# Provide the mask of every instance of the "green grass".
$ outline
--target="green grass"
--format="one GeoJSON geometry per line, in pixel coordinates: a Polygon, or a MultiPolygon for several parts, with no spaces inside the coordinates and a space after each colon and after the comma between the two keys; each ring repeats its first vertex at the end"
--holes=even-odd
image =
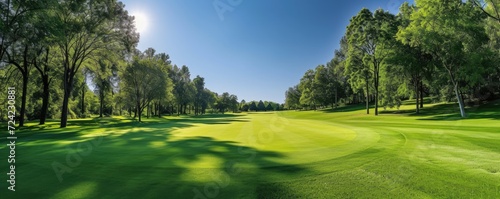
{"type": "MultiPolygon", "coordinates": [[[[25,130],[18,131],[16,193],[7,192],[6,174],[0,181],[2,198],[97,198],[195,198],[195,193],[202,193],[207,198],[450,198],[500,198],[500,100],[488,104],[469,108],[469,119],[460,119],[454,104],[444,104],[426,105],[420,115],[413,114],[411,101],[398,110],[382,110],[381,116],[366,115],[362,106],[342,107],[336,110],[212,115],[193,117],[170,117],[147,119],[142,123],[123,118],[71,120],[69,128],[61,130],[55,121],[41,127],[31,122],[25,130]],[[65,165],[72,171],[63,174],[60,182],[53,168],[54,163],[65,165]],[[75,159],[77,152],[82,153],[75,159]]],[[[1,157],[7,158],[6,139],[2,136],[1,157]]],[[[0,169],[2,173],[8,173],[5,161],[0,169]]]]}

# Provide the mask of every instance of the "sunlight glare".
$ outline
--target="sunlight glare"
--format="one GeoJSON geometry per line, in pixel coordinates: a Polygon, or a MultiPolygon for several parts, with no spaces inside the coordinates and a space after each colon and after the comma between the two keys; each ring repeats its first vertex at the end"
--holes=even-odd
{"type": "Polygon", "coordinates": [[[144,34],[146,31],[148,27],[148,18],[144,13],[140,12],[135,12],[131,15],[135,17],[135,25],[138,33],[139,32],[140,34],[144,34]]]}

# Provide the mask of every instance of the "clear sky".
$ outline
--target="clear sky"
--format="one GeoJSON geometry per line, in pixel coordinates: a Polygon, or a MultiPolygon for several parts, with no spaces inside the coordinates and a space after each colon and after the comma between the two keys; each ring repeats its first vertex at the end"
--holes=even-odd
{"type": "Polygon", "coordinates": [[[246,0],[122,0],[131,14],[137,15],[141,36],[138,48],[142,51],[152,46],[157,51],[169,54],[173,64],[189,66],[192,78],[199,75],[205,78],[206,87],[217,93],[227,92],[237,95],[239,100],[266,100],[284,103],[285,93],[288,87],[296,85],[306,70],[328,62],[332,59],[351,17],[355,15],[364,7],[374,10],[380,8],[396,13],[403,0],[246,0]],[[215,9],[214,4],[220,9],[227,9],[225,12],[215,9]]]}

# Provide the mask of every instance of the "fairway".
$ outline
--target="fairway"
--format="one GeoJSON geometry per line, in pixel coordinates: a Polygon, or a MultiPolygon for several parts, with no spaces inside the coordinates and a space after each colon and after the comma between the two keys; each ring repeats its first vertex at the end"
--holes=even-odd
{"type": "MultiPolygon", "coordinates": [[[[500,126],[498,113],[491,110],[499,107],[498,102],[485,109],[475,109],[476,118],[460,120],[456,115],[444,115],[446,119],[438,119],[434,116],[416,116],[387,113],[377,117],[363,115],[363,110],[347,108],[336,111],[297,111],[212,115],[193,117],[170,117],[146,119],[142,124],[123,118],[72,120],[72,127],[63,131],[54,123],[40,128],[34,124],[19,133],[16,179],[19,183],[16,198],[139,198],[294,198],[298,197],[315,198],[347,197],[362,198],[386,197],[403,198],[500,198],[500,126]]],[[[7,149],[3,144],[1,150],[7,149]]]]}

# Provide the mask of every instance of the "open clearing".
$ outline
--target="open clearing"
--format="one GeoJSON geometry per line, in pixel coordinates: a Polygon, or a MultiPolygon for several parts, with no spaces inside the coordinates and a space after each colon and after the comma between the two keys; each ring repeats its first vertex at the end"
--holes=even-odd
{"type": "MultiPolygon", "coordinates": [[[[285,112],[212,115],[193,117],[166,117],[159,119],[147,119],[141,124],[124,118],[76,120],[70,121],[70,127],[59,130],[57,121],[40,128],[31,122],[30,127],[18,132],[16,172],[16,192],[6,194],[18,198],[236,198],[330,198],[334,197],[347,198],[500,198],[500,124],[499,101],[469,111],[472,117],[461,120],[457,114],[449,114],[448,109],[456,112],[455,105],[429,105],[418,117],[404,111],[414,106],[406,105],[399,115],[387,111],[380,116],[366,115],[361,107],[347,107],[332,111],[291,111],[285,112]],[[60,180],[54,169],[54,164],[62,172],[60,180]]],[[[6,154],[6,145],[2,144],[0,148],[6,154]]],[[[3,179],[0,186],[7,187],[7,183],[3,179]]]]}

